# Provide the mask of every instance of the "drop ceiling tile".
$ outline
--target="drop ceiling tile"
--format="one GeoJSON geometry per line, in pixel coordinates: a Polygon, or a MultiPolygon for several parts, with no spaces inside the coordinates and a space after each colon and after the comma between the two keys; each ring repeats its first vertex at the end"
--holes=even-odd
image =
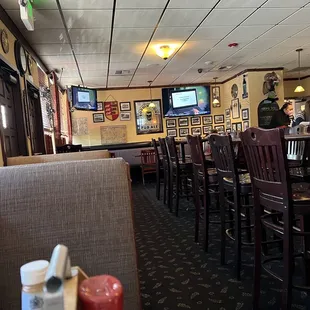
{"type": "Polygon", "coordinates": [[[74,28],[81,28],[85,29],[92,28],[107,28],[111,27],[112,15],[112,11],[110,10],[64,10],[64,15],[67,25],[69,29],[74,28]]]}
{"type": "Polygon", "coordinates": [[[85,64],[90,63],[94,63],[98,62],[99,63],[104,62],[108,62],[108,53],[100,53],[96,54],[83,54],[77,55],[77,59],[79,64],[83,63],[85,64]]]}
{"type": "Polygon", "coordinates": [[[139,81],[132,80],[129,86],[130,87],[144,87],[149,85],[147,82],[139,81]]]}
{"type": "Polygon", "coordinates": [[[259,25],[255,26],[240,26],[235,29],[232,33],[228,35],[225,39],[226,42],[237,42],[241,41],[242,42],[250,40],[250,41],[255,39],[264,33],[273,26],[271,25],[259,25]]]}
{"type": "Polygon", "coordinates": [[[309,3],[309,0],[270,0],[262,7],[279,8],[300,8],[309,3]]]}
{"type": "Polygon", "coordinates": [[[174,81],[173,82],[172,84],[175,85],[185,84],[189,84],[193,83],[193,82],[197,77],[199,73],[198,73],[195,75],[190,75],[185,73],[185,74],[179,77],[174,81]]]}
{"type": "Polygon", "coordinates": [[[134,62],[128,62],[114,63],[110,63],[110,70],[133,70],[137,67],[138,63],[138,61],[134,62]]]}
{"type": "MultiPolygon", "coordinates": [[[[57,9],[57,6],[56,1],[35,1],[35,3],[33,3],[33,8],[37,10],[40,9],[57,9]]],[[[8,0],[1,0],[1,6],[6,10],[19,10],[19,6],[18,1],[8,0]]],[[[69,0],[64,0],[67,1],[69,0]]]]}
{"type": "Polygon", "coordinates": [[[159,25],[161,27],[181,27],[185,25],[188,27],[195,27],[199,25],[199,24],[205,17],[210,11],[209,9],[185,9],[187,10],[181,9],[169,9],[167,10],[166,10],[162,19],[159,25]]]}
{"type": "Polygon", "coordinates": [[[199,27],[189,40],[212,40],[217,39],[219,40],[226,36],[234,27],[232,26],[218,26],[216,27],[199,27]]]}
{"type": "Polygon", "coordinates": [[[65,54],[71,55],[71,49],[69,44],[36,44],[34,45],[33,46],[34,50],[39,54],[37,55],[46,55],[44,56],[51,55],[67,55],[65,54]]]}
{"type": "Polygon", "coordinates": [[[307,28],[300,32],[295,35],[294,37],[310,37],[310,27],[307,27],[307,28]]]}
{"type": "Polygon", "coordinates": [[[147,43],[145,42],[116,42],[112,44],[112,51],[111,49],[112,54],[135,53],[142,55],[147,45],[147,43]]]}
{"type": "Polygon", "coordinates": [[[77,68],[73,68],[69,70],[64,70],[62,76],[62,78],[70,78],[74,77],[73,78],[78,76],[78,72],[77,68]]]}
{"type": "Polygon", "coordinates": [[[301,9],[281,23],[281,24],[286,25],[302,25],[309,26],[309,20],[310,8],[303,8],[305,9],[301,9]]]}
{"type": "Polygon", "coordinates": [[[262,5],[266,0],[226,0],[225,1],[221,1],[217,7],[218,8],[242,8],[247,7],[252,8],[256,8],[262,5]]]}
{"type": "MultiPolygon", "coordinates": [[[[61,0],[60,2],[63,10],[79,10],[84,9],[91,10],[95,8],[98,9],[112,9],[113,7],[113,0],[103,0],[105,1],[99,0],[87,0],[89,1],[81,0],[74,0],[76,1],[68,0],[61,0]]],[[[43,1],[35,1],[38,2],[42,2],[40,3],[47,2],[55,2],[53,1],[49,1],[45,0],[43,1]]]]}
{"type": "Polygon", "coordinates": [[[214,62],[219,61],[223,61],[228,57],[235,53],[235,51],[231,49],[229,50],[212,49],[212,50],[207,53],[207,54],[202,57],[201,61],[212,61],[214,62]]]}
{"type": "Polygon", "coordinates": [[[237,9],[214,9],[202,24],[201,26],[203,27],[214,26],[235,26],[239,24],[252,13],[255,9],[253,8],[239,8],[237,9]]]}
{"type": "Polygon", "coordinates": [[[155,74],[142,74],[137,71],[134,77],[133,78],[132,82],[134,83],[138,83],[142,84],[149,85],[148,81],[152,81],[157,75],[159,73],[155,74]]]}
{"type": "Polygon", "coordinates": [[[116,10],[115,17],[115,21],[114,26],[117,27],[154,27],[157,23],[162,12],[162,9],[154,9],[150,10],[146,9],[140,9],[138,10],[116,10]]]}
{"type": "Polygon", "coordinates": [[[275,25],[282,21],[284,19],[288,17],[288,16],[296,11],[296,9],[290,8],[260,8],[250,17],[242,24],[245,25],[275,25]]]}
{"type": "Polygon", "coordinates": [[[220,42],[216,45],[216,49],[231,49],[235,51],[236,52],[241,49],[242,49],[247,46],[247,44],[254,40],[248,40],[232,40],[228,38],[225,38],[224,40],[220,42]],[[229,47],[228,44],[232,43],[234,42],[238,43],[238,46],[236,47],[229,47]]]}
{"type": "Polygon", "coordinates": [[[97,70],[107,70],[108,66],[108,63],[106,62],[98,62],[96,63],[79,63],[79,65],[80,69],[84,71],[84,70],[88,70],[92,71],[97,70]]]}
{"type": "Polygon", "coordinates": [[[109,44],[107,43],[94,43],[88,44],[82,43],[84,44],[73,44],[73,48],[75,52],[76,55],[81,54],[93,54],[108,53],[109,51],[109,44]]]}
{"type": "Polygon", "coordinates": [[[264,38],[260,37],[252,42],[248,45],[247,44],[247,48],[253,49],[257,49],[261,51],[267,50],[268,49],[274,46],[283,41],[283,38],[264,38]]]}
{"type": "Polygon", "coordinates": [[[106,79],[90,78],[86,78],[84,82],[85,84],[85,86],[92,88],[99,88],[103,89],[106,88],[106,79]]]}
{"type": "Polygon", "coordinates": [[[106,78],[107,74],[107,70],[81,70],[81,72],[83,79],[86,78],[91,77],[106,78]]]}
{"type": "Polygon", "coordinates": [[[167,85],[171,84],[174,80],[178,78],[180,76],[177,74],[173,74],[165,75],[161,74],[155,81],[154,80],[152,84],[153,86],[158,85],[167,85]]]}
{"type": "Polygon", "coordinates": [[[141,74],[151,76],[156,76],[163,68],[163,66],[155,64],[156,65],[149,65],[141,62],[138,69],[137,70],[136,74],[141,74]]]}
{"type": "Polygon", "coordinates": [[[190,0],[170,0],[170,2],[168,8],[170,9],[174,9],[178,8],[179,9],[198,8],[204,9],[208,8],[212,9],[214,6],[218,1],[219,0],[207,0],[209,1],[203,0],[194,0],[196,1],[190,0]]]}
{"type": "Polygon", "coordinates": [[[267,32],[262,36],[265,38],[280,38],[278,37],[284,38],[288,38],[296,34],[306,27],[303,25],[291,25],[293,26],[286,25],[282,25],[282,24],[274,27],[267,32]]]}
{"type": "Polygon", "coordinates": [[[68,54],[70,55],[56,55],[44,56],[40,56],[40,57],[44,63],[48,64],[46,65],[63,64],[73,64],[75,63],[72,54],[68,54]]]}
{"type": "Polygon", "coordinates": [[[111,54],[111,62],[117,63],[122,62],[128,62],[139,61],[142,55],[134,53],[125,53],[123,54],[111,54]]]}
{"type": "Polygon", "coordinates": [[[161,27],[157,28],[153,38],[153,41],[162,41],[167,40],[168,42],[178,40],[185,40],[194,32],[195,28],[196,27],[161,27]]]}
{"type": "Polygon", "coordinates": [[[130,9],[137,8],[135,9],[148,8],[164,8],[167,2],[167,0],[125,0],[121,1],[117,1],[116,4],[116,8],[119,9],[130,9]]]}
{"type": "Polygon", "coordinates": [[[292,37],[288,39],[279,44],[279,46],[284,47],[288,47],[295,48],[295,49],[299,48],[303,46],[307,43],[310,43],[310,37],[308,40],[304,40],[304,38],[302,37],[292,37]]]}
{"type": "Polygon", "coordinates": [[[148,41],[150,38],[154,29],[155,28],[114,28],[113,33],[113,42],[118,42],[143,41],[148,41]]]}
{"type": "MultiPolygon", "coordinates": [[[[61,84],[65,86],[78,85],[82,84],[81,83],[81,81],[79,77],[80,76],[75,76],[77,77],[63,78],[61,80],[61,84]]],[[[85,85],[89,86],[87,84],[85,84],[85,85]]],[[[85,81],[83,82],[85,83],[85,81]]]]}

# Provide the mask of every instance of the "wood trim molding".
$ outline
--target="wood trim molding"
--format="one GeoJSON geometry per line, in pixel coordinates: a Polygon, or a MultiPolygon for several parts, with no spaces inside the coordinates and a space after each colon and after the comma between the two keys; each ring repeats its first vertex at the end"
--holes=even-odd
{"type": "MultiPolygon", "coordinates": [[[[296,81],[300,79],[298,78],[288,78],[284,79],[284,81],[296,81]]],[[[310,75],[306,75],[308,76],[301,77],[300,80],[304,80],[305,79],[310,78],[310,75]]]]}

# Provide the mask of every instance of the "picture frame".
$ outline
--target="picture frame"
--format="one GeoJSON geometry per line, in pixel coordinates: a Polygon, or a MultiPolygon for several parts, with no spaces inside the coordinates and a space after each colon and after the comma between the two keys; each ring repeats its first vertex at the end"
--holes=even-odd
{"type": "Polygon", "coordinates": [[[224,125],[220,125],[218,126],[214,126],[214,129],[218,131],[218,133],[225,132],[225,128],[224,125]]]}
{"type": "Polygon", "coordinates": [[[120,115],[120,120],[123,121],[130,121],[131,119],[131,112],[121,112],[120,115]]]}
{"type": "Polygon", "coordinates": [[[249,120],[249,110],[247,107],[246,109],[242,109],[242,120],[249,120]]]}
{"type": "Polygon", "coordinates": [[[120,111],[131,111],[131,107],[130,102],[120,102],[120,111]]]}
{"type": "Polygon", "coordinates": [[[244,121],[243,124],[243,129],[244,131],[250,127],[249,125],[249,121],[244,121]]]}
{"type": "Polygon", "coordinates": [[[222,114],[220,115],[214,115],[214,124],[220,124],[224,123],[224,115],[222,114]]]}
{"type": "Polygon", "coordinates": [[[233,119],[237,119],[240,118],[240,110],[239,99],[237,98],[233,99],[232,99],[231,103],[232,117],[233,119]]]}
{"type": "Polygon", "coordinates": [[[229,109],[225,109],[225,116],[226,118],[230,118],[231,116],[231,109],[227,108],[229,109]]]}
{"type": "Polygon", "coordinates": [[[105,122],[105,120],[104,113],[93,113],[93,123],[98,123],[105,122]]]}
{"type": "Polygon", "coordinates": [[[97,111],[103,111],[103,102],[97,102],[97,111]]]}
{"type": "Polygon", "coordinates": [[[216,99],[220,102],[216,104],[213,104],[213,107],[221,107],[220,98],[220,86],[212,86],[211,88],[212,98],[212,102],[216,99]]]}
{"type": "Polygon", "coordinates": [[[231,133],[231,129],[226,128],[226,133],[230,134],[231,133]]]}
{"type": "Polygon", "coordinates": [[[208,126],[203,126],[203,134],[210,134],[213,128],[212,125],[206,125],[208,126]]]}
{"type": "Polygon", "coordinates": [[[159,133],[163,132],[163,121],[161,103],[161,99],[153,99],[150,105],[150,100],[140,100],[134,101],[134,110],[136,125],[136,131],[137,135],[159,133]]]}
{"type": "Polygon", "coordinates": [[[206,116],[203,116],[203,125],[206,125],[213,124],[212,116],[210,115],[206,116]]]}
{"type": "Polygon", "coordinates": [[[177,129],[167,129],[167,136],[172,137],[177,137],[177,129]]]}
{"type": "Polygon", "coordinates": [[[188,118],[179,118],[178,121],[178,126],[181,127],[187,127],[189,124],[188,118]]]}
{"type": "Polygon", "coordinates": [[[191,134],[194,135],[201,135],[201,127],[192,127],[191,130],[191,134]]]}
{"type": "Polygon", "coordinates": [[[240,131],[241,133],[242,129],[242,122],[238,122],[237,124],[236,122],[236,127],[237,131],[240,131]]]}
{"type": "Polygon", "coordinates": [[[231,129],[231,121],[232,120],[228,119],[226,121],[226,129],[231,129]]]}
{"type": "Polygon", "coordinates": [[[236,123],[232,123],[232,127],[231,128],[234,133],[235,131],[236,133],[237,129],[236,123]]]}
{"type": "Polygon", "coordinates": [[[176,119],[166,119],[166,128],[172,128],[176,127],[176,119]]]}
{"type": "Polygon", "coordinates": [[[201,125],[201,119],[198,115],[198,117],[191,117],[191,126],[201,125]]]}
{"type": "Polygon", "coordinates": [[[179,128],[179,137],[187,137],[185,136],[189,135],[189,128],[179,128]]]}

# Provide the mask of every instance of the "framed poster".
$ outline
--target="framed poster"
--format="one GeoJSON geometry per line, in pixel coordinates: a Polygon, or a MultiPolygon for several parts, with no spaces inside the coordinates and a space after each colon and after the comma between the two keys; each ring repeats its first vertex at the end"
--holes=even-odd
{"type": "Polygon", "coordinates": [[[181,127],[187,127],[189,125],[188,118],[179,118],[178,121],[178,126],[181,127]]]}
{"type": "Polygon", "coordinates": [[[245,130],[249,128],[249,121],[244,121],[243,124],[243,130],[245,130]]]}
{"type": "Polygon", "coordinates": [[[104,122],[105,121],[104,116],[104,114],[102,113],[93,113],[93,122],[96,123],[104,122]]]}
{"type": "Polygon", "coordinates": [[[224,123],[224,115],[214,115],[214,124],[219,124],[224,123]]]}
{"type": "Polygon", "coordinates": [[[175,129],[167,129],[167,136],[172,137],[177,137],[177,130],[175,129]]]}
{"type": "Polygon", "coordinates": [[[249,109],[248,108],[246,109],[242,109],[242,120],[249,120],[249,109]]]}
{"type": "Polygon", "coordinates": [[[232,117],[234,119],[240,118],[240,114],[239,99],[237,98],[231,101],[232,117]]]}
{"type": "Polygon", "coordinates": [[[236,127],[237,131],[240,131],[241,133],[242,129],[242,124],[243,123],[239,122],[237,124],[236,122],[236,127]]]}
{"type": "Polygon", "coordinates": [[[137,135],[146,134],[158,133],[163,132],[162,114],[161,107],[161,99],[153,99],[150,105],[150,100],[146,100],[134,101],[135,116],[136,122],[136,129],[137,135]]]}
{"type": "Polygon", "coordinates": [[[232,131],[236,132],[237,130],[237,125],[238,124],[234,123],[232,125],[232,129],[231,127],[232,131]]]}
{"type": "Polygon", "coordinates": [[[120,112],[120,120],[123,121],[130,121],[131,119],[131,112],[120,112]]]}
{"type": "Polygon", "coordinates": [[[209,126],[203,126],[203,134],[210,134],[213,128],[212,129],[212,125],[207,125],[209,126]]]}
{"type": "Polygon", "coordinates": [[[230,118],[231,114],[231,109],[225,109],[225,116],[226,118],[230,118]]]}
{"type": "Polygon", "coordinates": [[[203,116],[203,125],[213,124],[211,123],[213,123],[212,118],[212,116],[203,116]]]}
{"type": "Polygon", "coordinates": [[[232,120],[228,119],[226,121],[226,129],[231,129],[231,121],[232,120]]]}
{"type": "Polygon", "coordinates": [[[192,135],[201,135],[201,127],[192,127],[191,130],[192,135]]]}
{"type": "Polygon", "coordinates": [[[120,111],[131,111],[131,107],[130,102],[120,102],[120,111]]]}
{"type": "Polygon", "coordinates": [[[191,124],[192,126],[199,125],[201,124],[201,120],[200,117],[192,117],[191,120],[191,124]]]}
{"type": "Polygon", "coordinates": [[[97,102],[97,111],[103,111],[103,102],[97,102]]]}
{"type": "Polygon", "coordinates": [[[184,137],[188,135],[189,135],[189,128],[179,128],[179,135],[180,137],[184,137]]]}
{"type": "Polygon", "coordinates": [[[219,107],[221,106],[220,101],[220,87],[218,86],[213,86],[212,89],[212,103],[216,98],[219,102],[218,103],[214,105],[213,103],[213,107],[219,107]]]}
{"type": "Polygon", "coordinates": [[[166,127],[168,128],[172,128],[176,127],[176,120],[174,119],[167,119],[166,122],[166,127]]]}
{"type": "Polygon", "coordinates": [[[219,125],[221,126],[215,126],[214,129],[217,130],[218,133],[224,132],[225,130],[224,125],[219,125]]]}

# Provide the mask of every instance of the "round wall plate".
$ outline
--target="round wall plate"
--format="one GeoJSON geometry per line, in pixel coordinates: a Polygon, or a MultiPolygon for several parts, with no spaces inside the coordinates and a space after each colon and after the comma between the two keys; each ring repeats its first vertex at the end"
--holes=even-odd
{"type": "Polygon", "coordinates": [[[237,84],[233,84],[231,88],[231,94],[233,98],[237,98],[238,94],[238,88],[237,84]]]}
{"type": "Polygon", "coordinates": [[[27,67],[29,75],[32,75],[33,64],[33,60],[30,54],[27,54],[27,67]]]}
{"type": "Polygon", "coordinates": [[[27,54],[24,48],[21,44],[20,41],[16,40],[15,43],[14,49],[15,55],[16,64],[21,76],[24,76],[27,70],[27,54]]]}
{"type": "Polygon", "coordinates": [[[4,28],[1,32],[1,42],[2,48],[5,54],[7,54],[9,51],[9,43],[7,31],[4,28]]]}

